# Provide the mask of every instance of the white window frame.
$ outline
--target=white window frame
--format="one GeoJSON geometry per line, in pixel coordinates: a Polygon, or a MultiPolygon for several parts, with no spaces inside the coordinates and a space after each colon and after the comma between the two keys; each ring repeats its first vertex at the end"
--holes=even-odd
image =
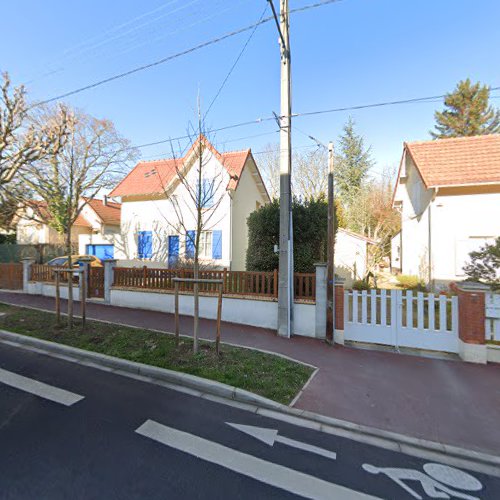
{"type": "Polygon", "coordinates": [[[213,231],[203,231],[200,233],[199,248],[199,254],[200,258],[207,259],[211,259],[213,250],[213,231]]]}

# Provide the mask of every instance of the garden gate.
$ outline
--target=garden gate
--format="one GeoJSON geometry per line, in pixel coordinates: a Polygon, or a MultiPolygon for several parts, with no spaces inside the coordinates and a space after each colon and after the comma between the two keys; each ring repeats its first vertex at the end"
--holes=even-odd
{"type": "Polygon", "coordinates": [[[376,290],[357,292],[359,291],[345,291],[344,304],[344,340],[389,345],[397,348],[402,347],[458,353],[458,300],[456,296],[437,295],[418,292],[395,290],[376,290]]]}

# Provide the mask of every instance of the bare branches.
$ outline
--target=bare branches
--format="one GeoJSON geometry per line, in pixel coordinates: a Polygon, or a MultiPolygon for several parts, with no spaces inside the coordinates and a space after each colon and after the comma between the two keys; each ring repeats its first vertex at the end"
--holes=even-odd
{"type": "Polygon", "coordinates": [[[31,121],[28,105],[26,99],[26,92],[23,86],[11,89],[11,82],[8,74],[4,73],[0,92],[1,96],[0,101],[0,188],[5,189],[5,185],[11,182],[19,171],[27,167],[34,162],[55,154],[59,151],[65,142],[67,131],[67,112],[64,107],[60,107],[57,112],[57,119],[43,123],[35,123],[31,121]]]}

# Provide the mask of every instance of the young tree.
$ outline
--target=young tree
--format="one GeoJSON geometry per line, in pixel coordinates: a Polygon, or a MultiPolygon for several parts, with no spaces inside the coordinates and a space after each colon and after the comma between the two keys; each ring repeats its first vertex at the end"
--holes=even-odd
{"type": "Polygon", "coordinates": [[[339,151],[337,155],[335,167],[335,183],[338,194],[344,206],[350,205],[361,188],[363,183],[367,176],[369,170],[373,165],[370,148],[365,147],[363,137],[356,133],[355,128],[355,123],[351,117],[344,126],[343,133],[340,138],[339,151]]]}
{"type": "Polygon", "coordinates": [[[474,280],[481,281],[491,286],[496,290],[500,289],[500,237],[498,237],[493,244],[487,244],[478,251],[472,252],[470,254],[471,262],[464,267],[464,271],[469,278],[474,280]]]}
{"type": "Polygon", "coordinates": [[[489,87],[478,82],[473,85],[468,77],[465,81],[460,81],[454,91],[446,95],[444,102],[445,107],[445,111],[435,111],[435,117],[436,123],[435,127],[436,131],[431,131],[431,136],[435,139],[500,133],[500,110],[495,110],[489,103],[489,97],[490,91],[489,87]]]}
{"type": "MultiPolygon", "coordinates": [[[[207,239],[210,235],[210,230],[214,228],[224,215],[218,209],[225,198],[229,182],[238,179],[225,165],[224,157],[214,150],[204,133],[201,116],[199,112],[197,132],[189,131],[190,141],[190,148],[185,156],[181,159],[177,159],[173,146],[172,155],[174,160],[175,176],[175,181],[162,184],[162,188],[171,208],[166,214],[159,208],[160,215],[168,226],[176,233],[186,234],[186,252],[193,261],[193,276],[195,280],[199,279],[201,266],[200,257],[202,246],[208,244],[207,239]],[[216,161],[212,161],[215,156],[216,161]]],[[[195,282],[193,286],[194,309],[193,326],[193,353],[197,354],[199,347],[199,284],[195,282]]],[[[217,244],[213,240],[212,245],[217,244]]]]}
{"type": "MultiPolygon", "coordinates": [[[[72,227],[85,205],[102,190],[112,187],[123,172],[126,163],[134,158],[135,150],[130,147],[130,143],[119,134],[110,120],[98,119],[79,111],[69,111],[67,140],[57,153],[37,161],[22,173],[23,180],[39,199],[46,203],[46,222],[64,237],[68,259],[68,267],[72,269],[72,227]]],[[[40,111],[37,120],[48,123],[59,120],[58,112],[53,108],[47,108],[40,111]]],[[[73,327],[73,297],[72,280],[68,278],[68,326],[73,327]]]]}

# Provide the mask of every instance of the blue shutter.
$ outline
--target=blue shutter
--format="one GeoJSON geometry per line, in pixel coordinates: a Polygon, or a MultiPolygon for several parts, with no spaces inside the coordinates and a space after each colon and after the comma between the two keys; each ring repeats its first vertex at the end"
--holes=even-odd
{"type": "Polygon", "coordinates": [[[214,230],[212,233],[212,258],[215,259],[222,259],[222,231],[220,230],[214,230]]]}
{"type": "Polygon", "coordinates": [[[152,231],[140,231],[138,235],[138,258],[152,258],[152,231]]]}
{"type": "Polygon", "coordinates": [[[194,258],[195,251],[195,247],[196,231],[194,230],[189,230],[191,231],[187,231],[186,235],[185,254],[187,258],[194,258]]]}

